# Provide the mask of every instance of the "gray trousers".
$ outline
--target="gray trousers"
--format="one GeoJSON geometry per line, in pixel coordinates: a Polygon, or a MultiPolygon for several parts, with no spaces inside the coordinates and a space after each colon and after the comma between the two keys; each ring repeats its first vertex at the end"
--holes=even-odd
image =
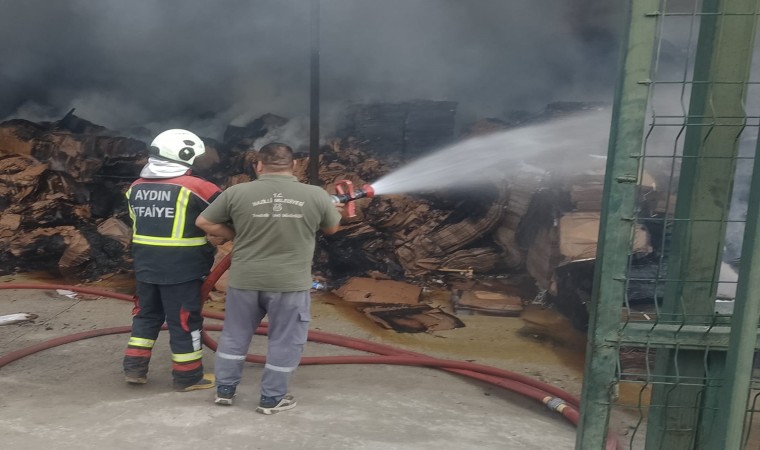
{"type": "Polygon", "coordinates": [[[273,292],[242,290],[229,287],[226,293],[224,327],[219,341],[215,359],[215,372],[216,384],[236,386],[240,383],[245,358],[255,331],[264,317],[268,314],[268,346],[265,364],[261,382],[261,395],[278,399],[288,393],[288,384],[290,377],[299,365],[304,345],[306,343],[310,318],[310,291],[284,292],[273,292]]]}

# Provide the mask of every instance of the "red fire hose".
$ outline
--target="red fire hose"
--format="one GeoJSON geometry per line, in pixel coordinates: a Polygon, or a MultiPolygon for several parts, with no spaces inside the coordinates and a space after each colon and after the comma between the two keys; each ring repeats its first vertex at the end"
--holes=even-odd
{"type": "MultiPolygon", "coordinates": [[[[302,357],[301,365],[332,364],[386,364],[419,366],[436,368],[468,377],[510,390],[543,403],[577,426],[579,421],[579,400],[565,391],[549,384],[510,371],[464,361],[440,359],[374,342],[312,330],[308,335],[309,341],[339,346],[377,354],[373,356],[350,356],[302,357]]],[[[23,357],[57,346],[93,337],[131,332],[131,326],[126,326],[87,331],[53,339],[5,355],[0,358],[0,368],[23,357]]],[[[102,289],[52,284],[31,284],[9,283],[0,286],[0,289],[62,289],[130,301],[134,301],[135,297],[102,289]]],[[[201,290],[202,298],[204,302],[220,277],[229,267],[231,259],[228,254],[215,267],[205,281],[201,290]]],[[[206,324],[202,332],[204,344],[215,351],[218,343],[208,335],[207,331],[220,331],[223,326],[216,324],[206,324]]],[[[614,450],[619,448],[618,438],[610,432],[606,445],[606,450],[614,450]]],[[[265,356],[248,354],[245,361],[260,363],[265,361],[265,356]]],[[[202,316],[223,321],[223,314],[204,311],[202,316]]],[[[256,334],[266,335],[268,325],[264,323],[256,330],[256,334]]]]}

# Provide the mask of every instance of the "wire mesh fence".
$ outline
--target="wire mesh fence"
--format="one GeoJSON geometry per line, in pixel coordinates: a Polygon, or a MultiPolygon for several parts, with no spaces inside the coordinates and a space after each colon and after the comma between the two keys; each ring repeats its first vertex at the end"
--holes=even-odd
{"type": "Polygon", "coordinates": [[[760,357],[749,362],[757,348],[759,292],[752,289],[756,212],[750,204],[760,198],[752,181],[760,126],[760,40],[756,39],[760,15],[760,2],[753,0],[644,0],[631,2],[630,28],[613,119],[594,296],[592,310],[581,423],[577,448],[603,448],[605,428],[618,427],[622,436],[618,447],[634,449],[760,449],[760,357]],[[606,427],[599,427],[600,411],[612,417],[606,427]]]}

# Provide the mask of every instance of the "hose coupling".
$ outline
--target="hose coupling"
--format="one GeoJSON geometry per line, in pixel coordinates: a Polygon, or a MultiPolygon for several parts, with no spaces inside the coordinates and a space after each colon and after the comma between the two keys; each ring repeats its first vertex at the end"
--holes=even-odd
{"type": "Polygon", "coordinates": [[[544,397],[543,401],[546,405],[548,409],[561,413],[565,409],[567,405],[565,401],[559,398],[555,397],[544,397]]]}

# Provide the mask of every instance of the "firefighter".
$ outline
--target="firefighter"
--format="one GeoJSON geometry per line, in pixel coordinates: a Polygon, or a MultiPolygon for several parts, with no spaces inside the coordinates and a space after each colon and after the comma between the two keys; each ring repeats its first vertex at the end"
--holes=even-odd
{"type": "Polygon", "coordinates": [[[198,136],[186,130],[172,129],[161,133],[151,142],[148,162],[141,171],[140,178],[132,184],[126,193],[133,228],[132,253],[137,284],[137,298],[130,337],[123,362],[126,383],[145,384],[152,350],[164,322],[168,325],[172,361],[173,389],[183,392],[214,387],[213,375],[204,373],[202,362],[201,328],[202,324],[200,291],[203,279],[207,276],[212,265],[215,250],[209,241],[217,245],[223,243],[222,239],[209,236],[195,226],[196,217],[222,192],[217,186],[191,174],[191,167],[197,158],[205,153],[204,143],[198,136]]]}

